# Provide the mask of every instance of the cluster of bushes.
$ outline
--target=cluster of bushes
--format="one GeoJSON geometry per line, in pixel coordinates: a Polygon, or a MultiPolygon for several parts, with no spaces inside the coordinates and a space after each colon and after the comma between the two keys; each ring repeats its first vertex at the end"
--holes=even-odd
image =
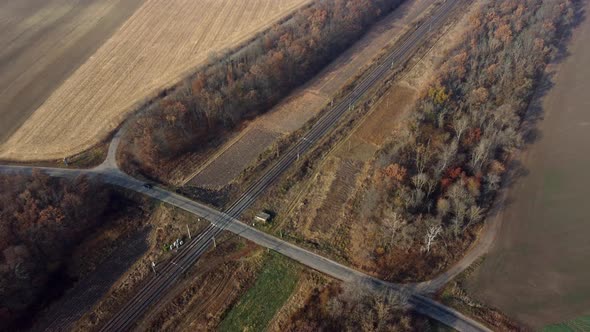
{"type": "Polygon", "coordinates": [[[158,99],[149,105],[131,125],[126,134],[123,164],[127,169],[139,169],[145,174],[157,177],[162,175],[164,164],[187,152],[197,150],[225,130],[230,129],[244,120],[268,110],[294,88],[308,80],[361,36],[364,31],[380,17],[394,10],[403,0],[323,0],[294,14],[289,20],[275,26],[242,49],[224,59],[219,60],[191,76],[166,96],[158,99]]]}
{"type": "Polygon", "coordinates": [[[83,239],[91,228],[97,225],[109,202],[110,196],[108,190],[84,177],[73,180],[67,180],[51,178],[35,171],[32,176],[12,175],[0,175],[0,256],[0,327],[5,327],[36,304],[43,300],[46,293],[58,285],[49,285],[51,279],[62,270],[64,263],[69,255],[69,250],[83,239]]]}
{"type": "Polygon", "coordinates": [[[556,53],[559,39],[573,24],[575,8],[571,0],[504,0],[487,2],[472,19],[462,42],[449,56],[440,69],[437,79],[427,88],[420,100],[411,120],[407,134],[382,151],[377,159],[378,166],[374,175],[374,186],[387,201],[387,208],[381,217],[385,233],[395,241],[386,240],[390,254],[384,254],[379,261],[386,270],[398,269],[400,252],[410,255],[413,261],[425,261],[429,265],[438,264],[427,260],[433,256],[449,254],[452,242],[457,243],[473,236],[469,230],[483,219],[501,183],[507,160],[512,152],[523,143],[519,129],[535,90],[542,78],[546,66],[556,53]],[[403,236],[414,238],[401,250],[395,250],[403,236]]]}
{"type": "Polygon", "coordinates": [[[286,331],[427,331],[431,329],[429,322],[424,318],[420,318],[403,309],[407,300],[406,296],[395,293],[381,292],[376,292],[368,289],[363,285],[356,283],[342,284],[331,283],[314,289],[307,302],[302,308],[295,312],[291,318],[291,322],[286,331]]]}

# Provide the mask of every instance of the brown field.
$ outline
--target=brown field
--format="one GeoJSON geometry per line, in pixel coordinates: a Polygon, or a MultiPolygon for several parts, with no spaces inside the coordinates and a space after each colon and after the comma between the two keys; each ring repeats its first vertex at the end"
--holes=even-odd
{"type": "Polygon", "coordinates": [[[58,0],[19,0],[19,1],[0,1],[0,78],[0,144],[14,133],[60,84],[93,54],[139,6],[144,0],[106,0],[102,1],[92,0],[80,1],[58,0]]]}
{"type": "Polygon", "coordinates": [[[81,152],[103,139],[122,122],[125,117],[136,105],[164,87],[171,85],[210,57],[246,40],[310,0],[172,0],[168,1],[146,0],[124,24],[40,106],[0,148],[0,158],[18,160],[38,160],[59,158],[81,152]]]}
{"type": "Polygon", "coordinates": [[[334,61],[307,84],[293,93],[282,102],[267,113],[255,119],[235,138],[227,142],[223,148],[224,153],[213,155],[210,160],[200,167],[194,168],[195,163],[187,162],[178,167],[193,167],[183,172],[177,170],[175,177],[172,181],[182,184],[201,185],[208,185],[212,180],[211,174],[218,173],[224,174],[222,179],[214,181],[218,185],[223,180],[227,184],[236,179],[241,173],[245,169],[255,161],[257,157],[275,142],[282,135],[287,135],[302,127],[305,123],[318,114],[340,90],[373,61],[384,49],[393,44],[410,28],[411,24],[428,13],[435,0],[415,0],[404,3],[399,8],[376,24],[364,37],[334,61]],[[254,134],[266,137],[275,136],[273,140],[264,139],[264,144],[258,144],[263,138],[253,139],[254,134]],[[242,138],[244,142],[236,143],[242,138]]]}
{"type": "MultiPolygon", "coordinates": [[[[590,214],[587,206],[590,183],[590,157],[588,146],[590,139],[590,107],[587,88],[590,81],[590,69],[587,65],[590,54],[590,22],[587,18],[574,32],[565,60],[556,66],[556,74],[552,80],[553,86],[534,102],[531,115],[542,119],[537,125],[537,139],[521,156],[520,161],[525,171],[508,193],[507,205],[501,215],[502,221],[496,244],[475,275],[468,282],[468,289],[477,300],[496,307],[533,328],[590,314],[590,275],[589,252],[590,214]]],[[[590,9],[590,3],[585,1],[586,14],[590,9]]]]}

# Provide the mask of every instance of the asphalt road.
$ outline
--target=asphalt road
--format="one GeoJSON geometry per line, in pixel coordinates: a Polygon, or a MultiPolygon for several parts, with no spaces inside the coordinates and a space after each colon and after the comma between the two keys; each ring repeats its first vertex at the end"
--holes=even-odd
{"type": "MultiPolygon", "coordinates": [[[[270,248],[310,267],[344,281],[369,277],[332,261],[253,229],[236,220],[261,194],[303,154],[329,133],[342,117],[372,88],[388,76],[392,69],[402,65],[426,42],[433,32],[442,27],[459,1],[447,0],[429,19],[408,35],[408,37],[364,77],[353,89],[350,93],[316,122],[305,136],[293,145],[278,161],[244,192],[240,198],[222,214],[212,209],[208,210],[183,197],[157,189],[150,192],[150,196],[204,217],[211,221],[213,226],[207,229],[196,239],[190,242],[186,248],[139,292],[115,317],[103,327],[103,331],[116,330],[126,330],[132,327],[134,321],[139,317],[169,289],[188,267],[192,266],[197,259],[210,247],[214,237],[219,235],[225,229],[265,247],[270,248]]],[[[411,303],[417,311],[435,317],[442,322],[459,330],[481,330],[483,326],[459,316],[460,314],[426,298],[411,296],[411,303]]]]}
{"type": "MultiPolygon", "coordinates": [[[[341,117],[373,87],[387,76],[391,69],[402,65],[421,47],[431,34],[442,26],[450,16],[453,9],[462,2],[458,0],[447,0],[430,19],[411,32],[406,39],[365,76],[345,98],[318,120],[306,135],[291,148],[225,212],[221,212],[177,194],[158,187],[144,188],[143,182],[127,175],[118,170],[115,160],[115,153],[119,142],[120,132],[114,138],[109,149],[108,156],[103,164],[92,170],[82,170],[43,168],[38,168],[47,174],[58,177],[74,177],[82,174],[98,177],[101,181],[135,191],[185,210],[212,222],[203,232],[187,243],[169,263],[156,267],[157,272],[128,303],[103,326],[102,331],[126,331],[132,329],[135,321],[143,315],[150,306],[154,305],[197,260],[206,251],[211,247],[214,238],[224,230],[229,231],[264,247],[274,250],[307,266],[343,281],[363,283],[376,290],[391,291],[402,291],[409,295],[408,304],[416,311],[441,322],[459,331],[490,331],[486,327],[454,310],[420,294],[418,287],[401,285],[384,282],[248,226],[237,219],[275,180],[297,160],[298,156],[306,152],[332,129],[341,117]]],[[[0,171],[5,172],[11,171],[32,172],[34,167],[0,166],[0,171]]]]}
{"type": "MultiPolygon", "coordinates": [[[[213,237],[224,230],[231,232],[264,247],[271,249],[305,265],[342,281],[362,283],[378,291],[405,291],[409,296],[408,303],[412,309],[454,328],[459,331],[490,331],[476,321],[458,312],[420,294],[415,288],[397,284],[385,282],[365,274],[251,227],[224,213],[182,196],[158,187],[150,189],[143,187],[143,182],[115,170],[107,171],[78,170],[43,168],[36,168],[51,176],[68,178],[84,175],[98,177],[101,181],[135,191],[169,204],[211,221],[210,226],[183,247],[170,263],[163,266],[157,266],[157,275],[151,278],[133,298],[101,330],[106,331],[124,331],[132,329],[135,321],[152,305],[165,294],[191,265],[207,250],[211,247],[213,237]]],[[[0,172],[16,171],[30,173],[35,168],[16,166],[0,166],[0,172]]],[[[59,324],[59,318],[54,321],[59,324]]]]}

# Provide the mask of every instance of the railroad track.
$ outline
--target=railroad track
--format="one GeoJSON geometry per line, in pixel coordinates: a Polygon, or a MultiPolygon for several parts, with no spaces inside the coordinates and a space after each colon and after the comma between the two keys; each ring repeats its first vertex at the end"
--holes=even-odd
{"type": "MultiPolygon", "coordinates": [[[[210,221],[210,225],[195,238],[187,243],[172,260],[157,269],[157,274],[150,278],[134,296],[102,327],[101,331],[127,331],[133,329],[135,323],[151,306],[156,304],[176,282],[198,259],[211,246],[213,239],[225,230],[229,231],[264,247],[272,249],[309,267],[343,281],[360,281],[377,290],[390,291],[404,291],[410,294],[408,303],[413,310],[437,320],[460,331],[490,331],[486,327],[454,310],[420,294],[418,290],[408,286],[388,283],[372,277],[248,226],[237,219],[261,194],[303,154],[322,139],[354,104],[360,100],[376,83],[386,77],[390,69],[403,64],[426,41],[433,31],[441,28],[452,12],[462,0],[446,0],[430,18],[409,34],[407,38],[366,75],[346,97],[321,117],[308,132],[306,136],[297,141],[279,160],[243,193],[225,212],[221,212],[164,189],[156,187],[148,189],[143,186],[143,182],[123,173],[118,169],[114,158],[120,135],[115,136],[109,149],[109,156],[102,165],[90,170],[59,169],[55,168],[20,166],[0,166],[0,171],[7,172],[19,171],[30,174],[35,168],[53,177],[72,177],[83,175],[100,177],[101,181],[128,189],[175,206],[210,221]]],[[[62,330],[61,320],[55,320],[57,329],[62,330]]],[[[55,330],[50,326],[47,330],[55,330]]]]}
{"type": "Polygon", "coordinates": [[[204,252],[211,246],[213,239],[221,233],[234,218],[238,218],[261,194],[299,158],[329,133],[344,115],[372,88],[379,82],[386,78],[393,68],[404,64],[436,30],[441,28],[448,18],[459,1],[449,0],[440,6],[430,19],[420,25],[397,47],[375,67],[355,86],[351,92],[321,117],[312,127],[305,136],[300,139],[285,153],[280,157],[278,161],[244,192],[225,212],[225,216],[217,217],[211,225],[197,237],[184,246],[177,256],[159,271],[112,319],[103,326],[102,331],[123,331],[131,329],[134,323],[148,308],[159,300],[175,283],[182,274],[193,265],[204,252]]]}

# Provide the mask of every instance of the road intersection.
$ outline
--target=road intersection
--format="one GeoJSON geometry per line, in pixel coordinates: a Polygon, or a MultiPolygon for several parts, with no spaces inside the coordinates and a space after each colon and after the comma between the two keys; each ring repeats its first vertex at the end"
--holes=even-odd
{"type": "MultiPolygon", "coordinates": [[[[482,324],[464,315],[429,298],[425,295],[434,292],[469,265],[465,263],[456,265],[450,272],[430,282],[407,285],[388,283],[348,267],[251,227],[237,219],[267,188],[295,162],[300,155],[313,147],[319,140],[327,135],[342,116],[372,88],[387,76],[391,69],[391,63],[399,66],[406,62],[431,35],[431,31],[441,27],[450,17],[456,6],[463,1],[457,0],[446,0],[428,21],[420,25],[397,47],[376,66],[354,87],[350,93],[319,119],[302,139],[297,142],[253,184],[249,187],[239,199],[225,211],[220,211],[158,186],[147,188],[145,183],[122,172],[116,163],[116,153],[124,127],[117,132],[110,145],[105,161],[100,165],[92,169],[71,169],[25,166],[0,166],[0,172],[19,172],[30,173],[37,169],[50,176],[71,178],[84,175],[96,178],[100,181],[145,195],[162,202],[178,207],[210,222],[209,226],[200,234],[184,245],[172,261],[159,269],[159,273],[151,278],[131,300],[102,327],[103,331],[124,331],[132,329],[135,321],[139,318],[169,290],[182,275],[188,267],[192,266],[211,246],[213,239],[225,230],[284,255],[304,265],[342,281],[361,283],[376,291],[401,292],[407,295],[407,303],[411,309],[441,322],[459,331],[491,331],[482,324]]],[[[483,250],[479,250],[467,263],[472,262],[483,250]]],[[[480,247],[489,245],[486,241],[480,247]]]]}

